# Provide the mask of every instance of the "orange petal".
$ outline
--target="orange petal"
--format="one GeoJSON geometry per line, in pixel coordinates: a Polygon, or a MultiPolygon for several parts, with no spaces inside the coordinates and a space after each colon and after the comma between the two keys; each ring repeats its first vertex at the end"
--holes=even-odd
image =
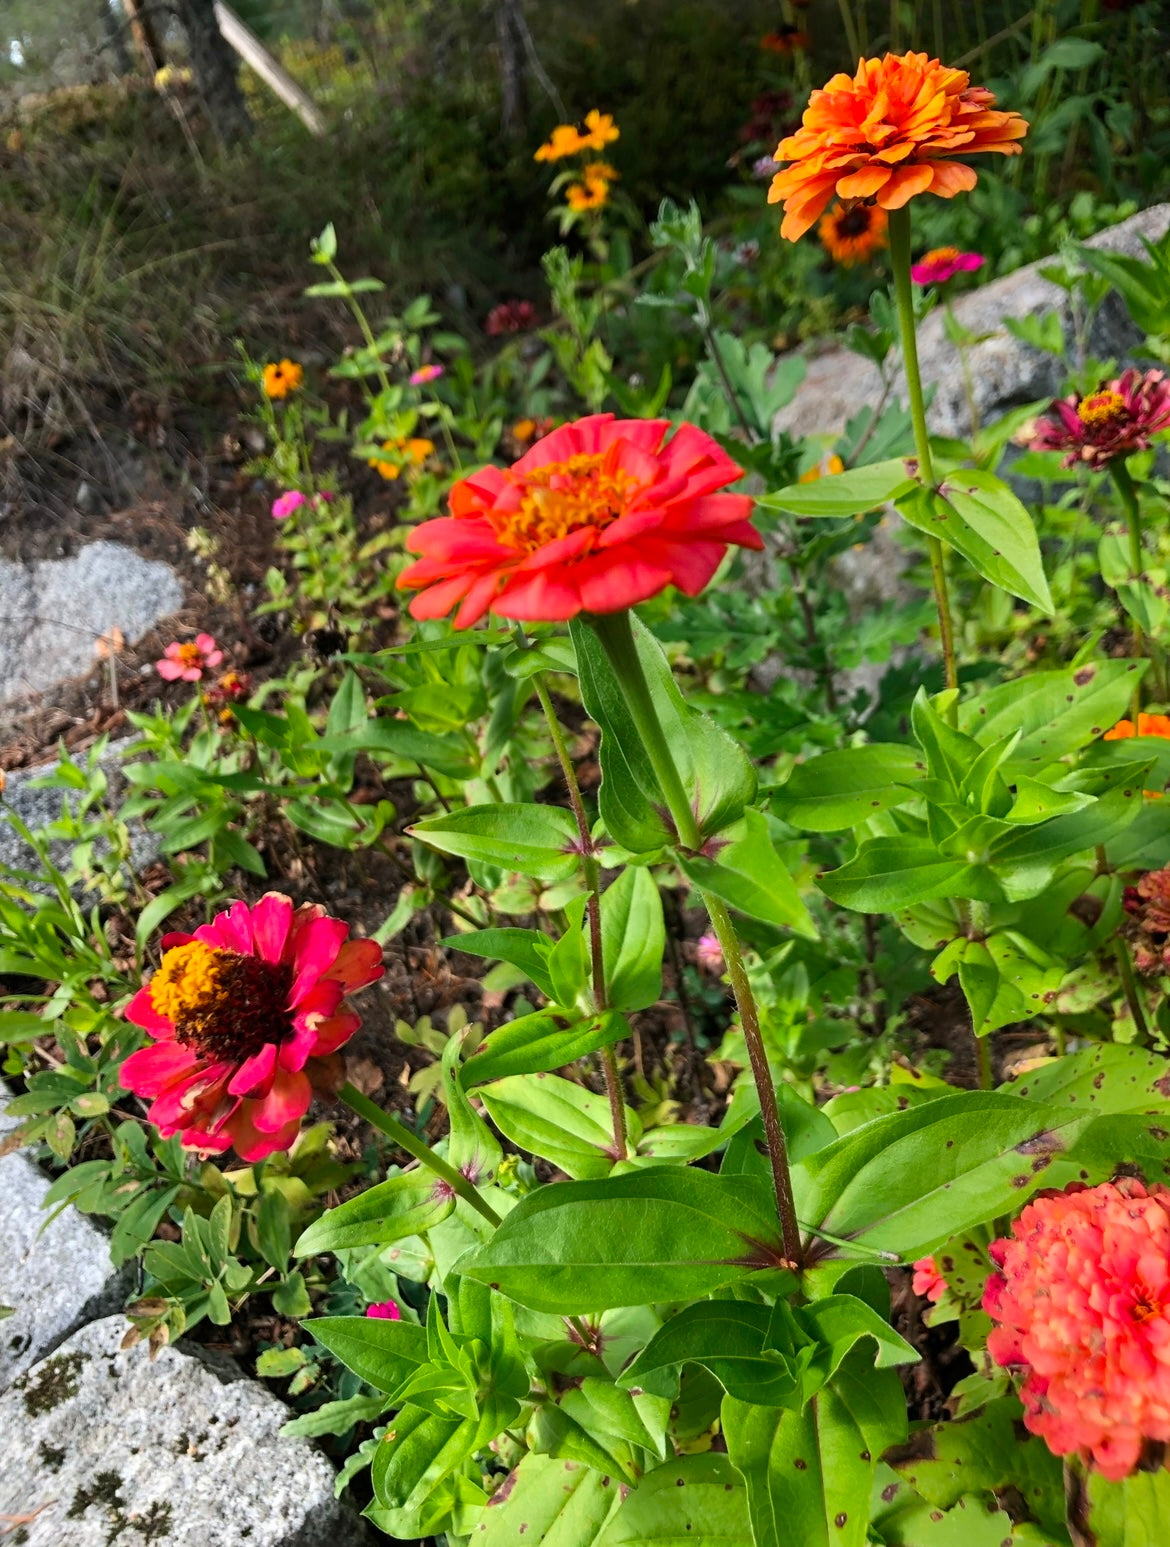
{"type": "Polygon", "coordinates": [[[877,196],[877,203],[886,210],[900,209],[916,195],[928,190],[933,182],[934,174],[932,167],[928,165],[915,164],[894,169],[886,185],[877,196]]]}

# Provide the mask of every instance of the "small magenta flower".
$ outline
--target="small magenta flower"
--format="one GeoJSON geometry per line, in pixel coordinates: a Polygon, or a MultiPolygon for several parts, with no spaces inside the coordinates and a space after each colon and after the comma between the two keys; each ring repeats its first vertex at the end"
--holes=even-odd
{"type": "Polygon", "coordinates": [[[696,961],[702,970],[715,974],[721,973],[726,969],[722,949],[716,936],[710,932],[701,936],[696,943],[695,950],[696,961]]]}
{"type": "Polygon", "coordinates": [[[163,658],[155,663],[155,669],[161,677],[168,681],[179,680],[190,682],[199,682],[204,673],[217,667],[223,661],[223,652],[216,645],[214,638],[206,633],[200,633],[193,642],[183,643],[173,642],[166,647],[163,658]]]}
{"type": "Polygon", "coordinates": [[[435,363],[429,363],[419,367],[409,376],[409,381],[412,386],[425,385],[438,379],[445,373],[442,365],[435,363]]]}
{"type": "Polygon", "coordinates": [[[538,319],[536,307],[530,300],[513,300],[500,303],[489,312],[485,322],[485,331],[488,336],[498,336],[529,331],[536,326],[538,319]]]}
{"type": "Polygon", "coordinates": [[[915,1294],[924,1296],[932,1303],[936,1303],[941,1299],[947,1288],[945,1279],[937,1267],[933,1258],[928,1256],[914,1262],[913,1267],[914,1271],[912,1287],[915,1294]]]}
{"type": "Polygon", "coordinates": [[[298,490],[290,490],[279,496],[273,503],[271,513],[273,518],[277,520],[284,520],[291,516],[307,502],[305,494],[298,490]]]}
{"type": "Polygon", "coordinates": [[[1170,381],[1160,369],[1142,372],[1135,367],[1086,396],[1075,394],[1052,403],[1049,417],[1042,417],[1035,423],[1032,450],[1058,450],[1066,453],[1062,465],[1066,469],[1081,462],[1097,469],[1150,446],[1152,436],[1170,428],[1170,381]]]}
{"type": "Polygon", "coordinates": [[[977,253],[961,251],[952,245],[928,251],[919,262],[911,266],[911,275],[914,282],[924,286],[945,283],[960,272],[972,272],[983,266],[985,259],[977,253]]]}
{"type": "Polygon", "coordinates": [[[400,1306],[392,1299],[385,1302],[370,1303],[367,1307],[365,1313],[366,1318],[383,1319],[398,1321],[401,1317],[400,1306]]]}
{"type": "Polygon", "coordinates": [[[1089,1188],[1074,1182],[1063,1191],[1039,1193],[1013,1223],[1011,1238],[993,1241],[989,1254],[1000,1270],[987,1279],[982,1308],[997,1324],[987,1340],[990,1358],[1020,1376],[1025,1426],[1058,1455],[1078,1454],[1110,1481],[1120,1481],[1142,1463],[1148,1450],[1170,1443],[1170,1189],[1127,1178],[1089,1188]]]}

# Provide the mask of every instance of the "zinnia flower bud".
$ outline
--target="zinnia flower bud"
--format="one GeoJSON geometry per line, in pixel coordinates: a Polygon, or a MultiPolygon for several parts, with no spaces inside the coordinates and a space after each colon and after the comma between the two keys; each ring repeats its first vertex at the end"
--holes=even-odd
{"type": "Polygon", "coordinates": [[[1020,1375],[1026,1427],[1058,1455],[1079,1454],[1112,1482],[1134,1471],[1148,1445],[1170,1442],[1170,1189],[1127,1178],[1089,1188],[1075,1182],[1062,1192],[1038,1193],[1013,1224],[1012,1238],[994,1241],[989,1253],[1001,1271],[988,1278],[982,1306],[997,1324],[987,1341],[990,1357],[1020,1375]]]}
{"type": "Polygon", "coordinates": [[[392,1299],[385,1302],[370,1303],[367,1307],[365,1313],[366,1318],[393,1320],[398,1321],[401,1317],[401,1312],[397,1303],[392,1299]]]}

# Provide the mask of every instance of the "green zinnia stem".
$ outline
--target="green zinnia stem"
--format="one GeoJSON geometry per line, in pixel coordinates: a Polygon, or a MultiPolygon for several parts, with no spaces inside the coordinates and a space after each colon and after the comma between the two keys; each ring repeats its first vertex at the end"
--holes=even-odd
{"type": "MultiPolygon", "coordinates": [[[[792,1189],[786,1142],[760,1026],[758,1010],[745,967],[740,943],[728,910],[721,900],[700,889],[700,894],[721,947],[733,989],[761,1107],[785,1259],[796,1269],[802,1264],[801,1235],[792,1189]]],[[[682,849],[698,852],[703,844],[702,833],[662,727],[636,646],[628,611],[590,617],[590,623],[607,656],[670,813],[682,849]]]]}
{"type": "Polygon", "coordinates": [[[493,1226],[501,1224],[501,1218],[480,1195],[472,1183],[399,1121],[367,1098],[348,1081],[338,1093],[340,1099],[356,1113],[431,1171],[493,1226]]]}
{"type": "MultiPolygon", "coordinates": [[[[1130,564],[1134,582],[1140,584],[1144,568],[1143,557],[1143,536],[1137,491],[1125,460],[1120,458],[1109,463],[1109,470],[1125,511],[1129,538],[1130,564]]],[[[1145,641],[1141,622],[1132,618],[1133,656],[1141,658],[1145,653],[1145,641]]],[[[1137,729],[1137,718],[1141,702],[1141,682],[1140,677],[1134,688],[1133,707],[1135,734],[1137,729]]]]}
{"type": "MultiPolygon", "coordinates": [[[[922,478],[927,487],[933,489],[935,481],[917,350],[911,272],[911,223],[909,207],[889,212],[888,231],[905,372],[916,447],[922,478]]],[[[942,542],[936,537],[928,534],[927,545],[943,655],[946,686],[955,689],[958,684],[952,624],[942,542]]]]}

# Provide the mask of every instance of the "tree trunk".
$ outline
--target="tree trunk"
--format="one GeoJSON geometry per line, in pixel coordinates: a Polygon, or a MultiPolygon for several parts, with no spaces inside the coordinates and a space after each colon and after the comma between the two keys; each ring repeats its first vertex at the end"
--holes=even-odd
{"type": "Polygon", "coordinates": [[[250,135],[253,125],[238,82],[237,56],[221,35],[213,0],[177,0],[176,8],[188,39],[190,62],[196,85],[204,102],[211,125],[221,144],[228,146],[250,135]]]}

